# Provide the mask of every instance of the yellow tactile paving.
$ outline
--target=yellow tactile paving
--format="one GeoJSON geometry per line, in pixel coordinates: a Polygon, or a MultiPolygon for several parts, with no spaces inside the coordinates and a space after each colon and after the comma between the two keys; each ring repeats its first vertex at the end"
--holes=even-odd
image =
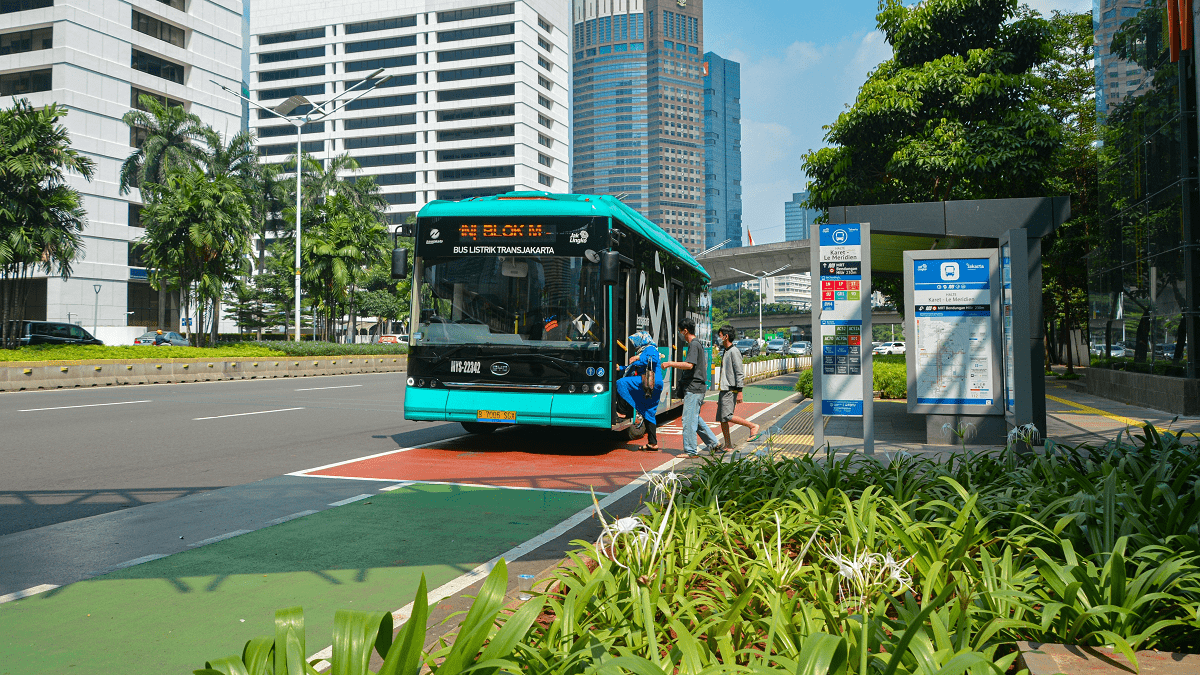
{"type": "MultiPolygon", "coordinates": [[[[1051,395],[1047,393],[1046,398],[1054,401],[1074,408],[1083,413],[1098,415],[1105,417],[1126,425],[1141,426],[1144,422],[1112,413],[1096,408],[1051,395]]],[[[1063,412],[1076,412],[1074,411],[1060,411],[1063,412]]]]}

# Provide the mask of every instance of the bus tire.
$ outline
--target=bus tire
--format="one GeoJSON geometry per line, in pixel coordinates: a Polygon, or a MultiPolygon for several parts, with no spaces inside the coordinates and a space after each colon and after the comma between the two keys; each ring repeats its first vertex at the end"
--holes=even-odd
{"type": "Polygon", "coordinates": [[[640,414],[636,415],[632,424],[628,427],[626,431],[629,440],[636,440],[642,438],[646,433],[645,420],[640,414]]]}
{"type": "Polygon", "coordinates": [[[494,432],[499,425],[475,422],[459,422],[465,431],[472,434],[489,434],[494,432]]]}

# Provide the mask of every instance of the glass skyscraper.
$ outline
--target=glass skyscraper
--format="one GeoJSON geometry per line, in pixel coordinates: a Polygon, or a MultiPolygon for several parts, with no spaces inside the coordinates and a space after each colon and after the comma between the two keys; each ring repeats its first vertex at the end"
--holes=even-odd
{"type": "Polygon", "coordinates": [[[792,200],[785,203],[785,241],[793,241],[808,240],[811,235],[811,227],[815,220],[821,212],[815,209],[806,209],[801,205],[810,196],[808,191],[793,193],[792,200]]]}
{"type": "Polygon", "coordinates": [[[665,229],[695,254],[704,248],[703,208],[702,81],[702,0],[573,0],[573,160],[572,191],[582,194],[614,194],[665,229]]]}
{"type": "Polygon", "coordinates": [[[740,247],[742,240],[740,89],[740,64],[723,58],[712,52],[706,52],[703,63],[705,147],[704,170],[705,184],[705,247],[714,246],[727,239],[731,240],[724,248],[740,247]]]}

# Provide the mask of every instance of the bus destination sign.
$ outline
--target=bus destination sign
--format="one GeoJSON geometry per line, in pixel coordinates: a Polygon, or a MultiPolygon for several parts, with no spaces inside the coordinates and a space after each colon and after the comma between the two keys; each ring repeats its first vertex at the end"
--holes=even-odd
{"type": "Polygon", "coordinates": [[[607,229],[607,219],[592,217],[555,216],[529,217],[516,216],[509,218],[475,217],[469,218],[419,218],[417,225],[417,254],[424,257],[451,256],[535,255],[586,256],[591,249],[598,249],[601,237],[597,235],[607,229]]]}
{"type": "Polygon", "coordinates": [[[462,223],[457,226],[459,243],[486,243],[509,244],[540,243],[554,243],[556,239],[556,226],[549,224],[516,222],[518,223],[462,223]]]}

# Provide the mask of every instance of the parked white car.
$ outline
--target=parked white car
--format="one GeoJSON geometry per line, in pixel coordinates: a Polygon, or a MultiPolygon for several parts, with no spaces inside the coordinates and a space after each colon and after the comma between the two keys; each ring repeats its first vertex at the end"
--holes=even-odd
{"type": "Polygon", "coordinates": [[[906,354],[906,346],[904,342],[884,342],[872,350],[874,354],[888,355],[895,354],[906,354]]]}
{"type": "Polygon", "coordinates": [[[798,341],[791,344],[787,352],[789,356],[809,356],[811,353],[810,343],[806,341],[798,341]]]}

